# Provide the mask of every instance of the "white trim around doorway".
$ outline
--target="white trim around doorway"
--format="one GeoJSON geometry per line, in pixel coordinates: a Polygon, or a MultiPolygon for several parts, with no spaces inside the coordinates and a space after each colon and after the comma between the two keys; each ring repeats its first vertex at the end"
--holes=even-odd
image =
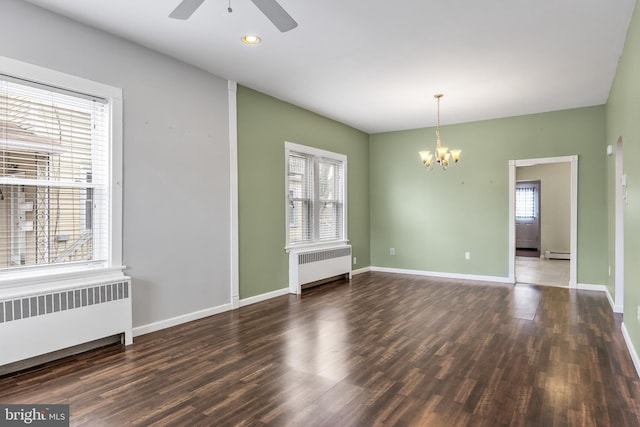
{"type": "Polygon", "coordinates": [[[570,251],[571,255],[570,260],[570,275],[569,288],[577,288],[577,207],[578,185],[578,155],[544,158],[513,160],[509,160],[509,270],[509,280],[515,284],[515,204],[516,170],[517,167],[556,163],[570,163],[571,167],[570,204],[570,251]]]}

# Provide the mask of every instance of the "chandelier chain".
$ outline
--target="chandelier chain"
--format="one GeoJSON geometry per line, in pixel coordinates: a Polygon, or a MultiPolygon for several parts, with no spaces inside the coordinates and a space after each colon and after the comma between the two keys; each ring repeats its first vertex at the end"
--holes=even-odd
{"type": "Polygon", "coordinates": [[[437,146],[439,147],[441,143],[440,138],[440,97],[442,96],[436,96],[437,102],[437,128],[436,126],[437,146]]]}

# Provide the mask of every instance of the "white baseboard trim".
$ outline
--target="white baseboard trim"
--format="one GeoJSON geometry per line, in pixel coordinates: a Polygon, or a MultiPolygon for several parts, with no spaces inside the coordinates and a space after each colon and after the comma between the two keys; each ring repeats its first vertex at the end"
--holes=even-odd
{"type": "Polygon", "coordinates": [[[622,322],[621,329],[628,350],[637,373],[638,377],[640,377],[640,360],[631,340],[627,330],[624,322],[622,322]]]}
{"type": "Polygon", "coordinates": [[[623,307],[621,306],[616,306],[614,299],[610,293],[608,288],[607,287],[605,291],[609,303],[611,308],[614,313],[618,313],[622,314],[623,312],[623,307]]]}
{"type": "Polygon", "coordinates": [[[134,337],[150,333],[192,321],[201,319],[210,316],[232,310],[239,302],[239,308],[280,296],[288,294],[289,290],[288,287],[282,289],[255,296],[230,303],[182,315],[145,325],[133,328],[133,335],[134,337]]]}
{"type": "Polygon", "coordinates": [[[236,309],[240,307],[240,301],[239,296],[235,295],[237,296],[233,296],[231,300],[231,305],[232,309],[236,309]]]}
{"type": "Polygon", "coordinates": [[[476,275],[463,274],[440,272],[436,272],[417,270],[402,269],[382,267],[371,266],[369,271],[378,272],[382,272],[400,274],[416,275],[442,278],[468,280],[493,282],[514,284],[508,277],[476,275]]]}
{"type": "Polygon", "coordinates": [[[616,312],[615,305],[615,304],[611,295],[608,289],[606,289],[606,293],[607,299],[613,312],[616,312]]]}
{"type": "Polygon", "coordinates": [[[289,294],[289,288],[287,287],[278,290],[258,295],[240,300],[240,307],[246,306],[271,299],[277,297],[289,294]]]}
{"type": "Polygon", "coordinates": [[[616,305],[616,303],[612,296],[609,292],[609,288],[607,288],[607,297],[609,300],[609,304],[611,304],[611,308],[615,314],[616,313],[624,314],[624,307],[621,305],[616,305]]]}
{"type": "Polygon", "coordinates": [[[576,289],[581,290],[595,291],[602,292],[607,292],[607,290],[606,286],[602,285],[590,284],[577,283],[576,285],[576,289]]]}
{"type": "MultiPolygon", "coordinates": [[[[241,307],[247,306],[253,304],[271,299],[277,297],[289,294],[289,287],[278,290],[255,296],[243,299],[239,301],[241,307]]],[[[370,267],[365,267],[357,270],[352,270],[351,274],[355,275],[363,273],[370,271],[370,267]]]]}
{"type": "Polygon", "coordinates": [[[355,269],[357,270],[352,270],[352,275],[355,275],[365,273],[371,271],[371,267],[363,267],[365,268],[355,269]]]}
{"type": "Polygon", "coordinates": [[[219,306],[201,310],[167,319],[141,326],[134,327],[132,332],[134,337],[146,334],[164,329],[175,326],[192,321],[197,320],[213,315],[232,310],[232,305],[230,304],[224,304],[219,306]]]}

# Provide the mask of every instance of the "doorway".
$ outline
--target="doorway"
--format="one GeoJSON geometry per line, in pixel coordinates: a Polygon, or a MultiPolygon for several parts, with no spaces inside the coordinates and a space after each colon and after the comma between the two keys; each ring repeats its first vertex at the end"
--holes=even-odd
{"type": "Polygon", "coordinates": [[[515,205],[516,225],[516,256],[535,257],[540,256],[540,185],[540,180],[534,181],[520,181],[516,183],[515,205]]]}
{"type": "Polygon", "coordinates": [[[623,170],[623,142],[622,137],[619,137],[615,149],[615,247],[614,251],[615,261],[614,265],[615,273],[615,292],[614,311],[618,313],[623,313],[624,283],[624,206],[626,203],[626,177],[623,170]]]}
{"type": "MultiPolygon", "coordinates": [[[[559,286],[568,286],[575,289],[577,285],[577,185],[578,156],[566,156],[561,157],[515,160],[509,160],[509,280],[515,283],[516,279],[516,191],[517,177],[516,172],[518,167],[555,164],[556,163],[566,163],[569,168],[568,188],[569,209],[569,222],[563,229],[568,235],[568,250],[558,248],[568,253],[554,253],[556,248],[552,246],[549,258],[562,257],[568,258],[568,284],[566,281],[559,286]]],[[[547,261],[547,254],[540,247],[541,255],[545,255],[544,259],[540,257],[536,259],[540,262],[547,261]]],[[[538,243],[544,239],[542,231],[538,243]]],[[[555,259],[548,262],[555,262],[555,259]]]]}

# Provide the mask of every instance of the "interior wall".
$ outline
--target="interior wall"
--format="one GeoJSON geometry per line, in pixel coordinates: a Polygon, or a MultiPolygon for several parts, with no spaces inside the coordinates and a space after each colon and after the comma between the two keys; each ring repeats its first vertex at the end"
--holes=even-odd
{"type": "Polygon", "coordinates": [[[122,88],[124,108],[124,186],[123,249],[126,274],[133,277],[133,327],[146,325],[230,302],[230,205],[228,98],[226,81],[168,57],[18,0],[3,0],[0,16],[0,54],[15,59],[122,88]]]}
{"type": "MultiPolygon", "coordinates": [[[[277,170],[284,170],[284,159],[274,147],[286,139],[339,152],[349,151],[349,228],[358,262],[355,268],[372,265],[461,273],[507,276],[508,235],[507,160],[579,154],[578,282],[609,283],[606,274],[606,208],[603,140],[614,145],[619,135],[625,135],[625,166],[629,179],[630,203],[625,213],[626,229],[627,284],[640,279],[640,268],[631,261],[640,254],[640,214],[638,194],[640,145],[638,78],[640,70],[640,20],[636,7],[625,49],[606,109],[607,130],[605,139],[602,107],[589,108],[442,127],[444,141],[463,150],[462,166],[447,172],[423,170],[416,152],[434,145],[434,128],[372,135],[368,148],[365,134],[290,105],[239,87],[244,118],[241,169],[241,192],[257,182],[258,188],[241,197],[241,297],[250,296],[285,287],[284,222],[284,183],[277,178],[260,181],[260,173],[270,171],[267,161],[281,162],[277,170]],[[371,200],[371,243],[369,260],[369,196],[371,200]],[[267,207],[267,216],[249,212],[267,207]],[[464,251],[472,251],[471,260],[464,261],[464,251]],[[351,178],[354,161],[360,172],[351,178]],[[389,256],[389,247],[396,247],[396,256],[389,256]]],[[[0,23],[0,54],[115,86],[124,88],[124,261],[134,279],[134,326],[139,326],[229,302],[229,188],[228,115],[226,81],[152,51],[46,11],[19,0],[4,0],[0,23]]],[[[640,290],[628,285],[624,312],[631,313],[640,302],[640,290]]],[[[629,327],[635,342],[640,344],[640,328],[635,323],[629,327]]]]}
{"type": "Polygon", "coordinates": [[[578,155],[578,283],[605,284],[607,271],[606,238],[606,161],[602,146],[605,137],[604,106],[591,107],[462,124],[442,126],[441,133],[444,145],[462,149],[461,165],[446,171],[438,170],[426,171],[419,160],[418,151],[435,146],[435,128],[429,128],[377,134],[370,137],[371,229],[372,266],[507,278],[509,268],[509,160],[578,155]],[[467,250],[471,255],[469,260],[464,260],[467,250]],[[390,248],[395,248],[395,255],[390,255],[390,248]]]}
{"type": "Polygon", "coordinates": [[[347,155],[347,194],[348,236],[356,262],[351,268],[355,269],[370,266],[369,221],[369,158],[368,135],[348,126],[242,86],[238,86],[238,149],[240,298],[246,298],[263,294],[288,287],[288,256],[284,249],[286,244],[285,229],[285,166],[284,145],[286,141],[347,155]]]}
{"type": "Polygon", "coordinates": [[[540,227],[540,250],[543,255],[546,250],[570,253],[570,202],[571,172],[570,163],[550,163],[516,168],[516,181],[527,181],[540,180],[541,185],[540,192],[540,216],[541,220],[540,227]]]}
{"type": "MultiPolygon", "coordinates": [[[[640,9],[636,1],[624,48],[606,106],[606,121],[607,129],[605,145],[610,144],[615,147],[617,140],[622,137],[624,144],[624,172],[627,176],[627,188],[628,198],[624,210],[624,324],[637,352],[640,352],[640,323],[636,316],[640,301],[640,265],[637,261],[640,255],[640,87],[640,9]]],[[[615,296],[614,267],[615,248],[613,244],[615,233],[615,189],[614,184],[615,159],[612,155],[608,161],[608,171],[609,237],[609,263],[612,269],[612,273],[608,282],[608,291],[615,296]]]]}

